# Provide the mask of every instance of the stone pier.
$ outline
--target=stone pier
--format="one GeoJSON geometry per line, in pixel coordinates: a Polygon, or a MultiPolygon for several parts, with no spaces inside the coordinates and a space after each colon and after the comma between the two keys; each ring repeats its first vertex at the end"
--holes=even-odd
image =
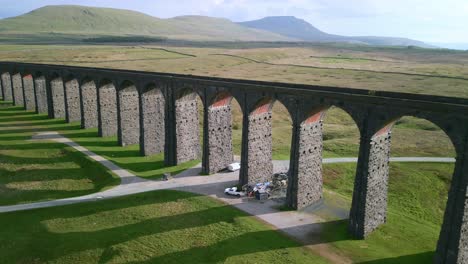
{"type": "Polygon", "coordinates": [[[22,79],[20,72],[12,75],[13,98],[13,99],[15,107],[16,106],[24,106],[24,95],[22,79]]]}
{"type": "Polygon", "coordinates": [[[47,86],[48,84],[45,77],[44,76],[40,76],[36,78],[34,78],[35,90],[36,110],[37,114],[47,114],[49,113],[48,96],[48,90],[47,86]]]}
{"type": "Polygon", "coordinates": [[[7,101],[13,101],[12,92],[12,90],[11,77],[9,73],[2,73],[1,75],[1,79],[3,91],[4,100],[7,101]]]}
{"type": "Polygon", "coordinates": [[[180,92],[176,99],[175,103],[176,143],[176,163],[178,164],[193,160],[199,159],[201,154],[199,130],[198,103],[197,98],[197,94],[191,90],[187,89],[180,92]]]}
{"type": "Polygon", "coordinates": [[[141,134],[142,136],[140,145],[141,155],[147,156],[164,152],[165,138],[165,99],[161,89],[153,85],[146,87],[146,88],[141,97],[141,107],[142,111],[141,116],[141,134]]]}
{"type": "Polygon", "coordinates": [[[23,76],[23,80],[24,96],[25,106],[26,110],[31,111],[36,110],[36,102],[34,86],[34,80],[32,75],[28,73],[28,75],[23,76]]]}
{"type": "Polygon", "coordinates": [[[53,118],[66,118],[65,103],[65,95],[63,82],[61,78],[54,78],[50,83],[51,96],[52,106],[52,112],[53,118]]]}
{"type": "Polygon", "coordinates": [[[137,144],[139,143],[140,133],[140,121],[139,98],[139,94],[137,89],[134,85],[126,82],[118,92],[118,130],[119,144],[122,146],[137,144]]]}
{"type": "Polygon", "coordinates": [[[81,121],[81,106],[79,90],[79,85],[78,80],[74,79],[71,80],[65,83],[65,95],[66,117],[66,121],[69,123],[81,121]]]}
{"type": "Polygon", "coordinates": [[[81,127],[85,129],[98,127],[98,100],[97,89],[94,81],[87,80],[82,83],[80,91],[81,103],[81,127]]]}
{"type": "Polygon", "coordinates": [[[117,91],[115,87],[112,83],[106,83],[101,85],[98,91],[99,121],[98,126],[99,135],[102,137],[114,136],[117,135],[118,126],[117,113],[117,91]]]}

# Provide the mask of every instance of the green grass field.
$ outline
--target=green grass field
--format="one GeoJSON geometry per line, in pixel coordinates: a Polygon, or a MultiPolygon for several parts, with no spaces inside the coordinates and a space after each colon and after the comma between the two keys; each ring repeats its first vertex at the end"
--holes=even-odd
{"type": "Polygon", "coordinates": [[[48,120],[43,116],[37,116],[30,112],[26,112],[17,108],[8,108],[0,107],[0,205],[6,205],[56,199],[79,196],[100,191],[117,185],[120,181],[117,177],[108,172],[102,167],[70,148],[60,143],[30,141],[32,135],[42,127],[41,123],[48,122],[52,124],[61,122],[56,120],[48,120]]]}

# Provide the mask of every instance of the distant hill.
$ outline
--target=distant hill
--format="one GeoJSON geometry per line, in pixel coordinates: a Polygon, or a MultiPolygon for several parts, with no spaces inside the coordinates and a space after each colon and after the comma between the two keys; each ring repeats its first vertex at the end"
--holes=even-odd
{"type": "Polygon", "coordinates": [[[226,19],[197,16],[186,16],[167,19],[161,19],[137,12],[127,10],[65,5],[67,6],[48,6],[40,8],[20,16],[0,20],[0,37],[14,36],[18,38],[22,36],[36,36],[41,38],[67,36],[81,38],[88,36],[120,36],[125,35],[166,37],[174,39],[201,40],[226,41],[288,41],[290,38],[270,32],[244,27],[226,19]]]}
{"type": "Polygon", "coordinates": [[[238,24],[254,29],[258,29],[275,33],[292,38],[304,41],[317,42],[337,42],[358,43],[372,45],[401,46],[433,47],[420,41],[404,38],[382,37],[367,36],[353,37],[343,36],[330,34],[323,32],[304,20],[291,16],[274,16],[252,21],[242,22],[238,24]]]}

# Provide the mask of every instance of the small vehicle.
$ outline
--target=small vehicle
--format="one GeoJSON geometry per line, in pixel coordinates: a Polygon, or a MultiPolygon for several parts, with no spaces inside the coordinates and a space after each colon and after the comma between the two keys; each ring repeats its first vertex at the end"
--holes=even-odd
{"type": "Polygon", "coordinates": [[[230,188],[226,188],[224,192],[226,195],[237,196],[235,197],[240,197],[246,195],[242,192],[239,192],[237,187],[232,187],[230,188]]]}

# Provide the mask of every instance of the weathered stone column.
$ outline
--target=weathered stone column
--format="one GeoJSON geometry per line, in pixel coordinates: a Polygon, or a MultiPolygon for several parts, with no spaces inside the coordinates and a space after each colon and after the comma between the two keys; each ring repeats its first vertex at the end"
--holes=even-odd
{"type": "Polygon", "coordinates": [[[199,159],[201,154],[200,147],[199,127],[198,108],[197,96],[195,92],[187,90],[175,101],[176,145],[176,163],[178,164],[193,160],[199,159]]]}
{"type": "Polygon", "coordinates": [[[240,184],[251,184],[268,181],[272,179],[273,172],[272,153],[272,112],[271,107],[272,101],[269,99],[263,99],[250,114],[244,114],[244,121],[243,136],[242,160],[240,178],[240,184]]]}
{"type": "Polygon", "coordinates": [[[206,120],[207,126],[207,155],[203,170],[204,173],[209,174],[215,173],[225,168],[233,162],[232,137],[232,120],[231,101],[232,97],[227,93],[222,93],[216,97],[213,103],[208,107],[206,120]]]}
{"type": "Polygon", "coordinates": [[[139,143],[140,133],[140,125],[139,94],[137,88],[133,85],[124,85],[123,89],[119,89],[118,94],[118,136],[120,146],[125,146],[139,143]]]}
{"type": "Polygon", "coordinates": [[[142,112],[140,116],[141,120],[140,124],[141,128],[141,133],[140,151],[143,156],[147,156],[164,152],[165,136],[165,100],[161,89],[154,86],[150,86],[144,91],[141,97],[141,110],[142,112]]]}
{"type": "Polygon", "coordinates": [[[33,76],[30,74],[24,76],[22,81],[23,81],[24,94],[25,106],[26,110],[30,111],[32,110],[36,110],[36,104],[34,82],[33,76]]]}
{"type": "Polygon", "coordinates": [[[49,113],[48,94],[48,84],[44,76],[41,76],[37,78],[34,78],[36,109],[36,113],[41,114],[47,114],[49,113]]]}
{"type": "Polygon", "coordinates": [[[322,161],[323,139],[323,124],[322,117],[326,111],[322,111],[315,114],[300,124],[298,121],[293,122],[293,132],[291,152],[290,166],[287,197],[287,203],[290,208],[301,209],[318,202],[322,199],[323,195],[322,161]]]}
{"type": "Polygon", "coordinates": [[[65,83],[65,91],[66,121],[69,123],[81,121],[81,105],[80,98],[79,85],[78,80],[74,79],[65,83]]]}
{"type": "Polygon", "coordinates": [[[362,132],[360,146],[358,162],[357,167],[349,225],[350,232],[357,238],[364,238],[373,231],[380,225],[386,222],[388,181],[391,138],[391,128],[394,124],[390,124],[382,129],[374,135],[369,135],[362,132]]]}
{"type": "Polygon", "coordinates": [[[104,137],[113,136],[117,135],[118,126],[117,113],[117,91],[112,83],[107,83],[100,87],[98,91],[98,104],[99,108],[98,115],[99,118],[98,129],[99,136],[104,137]]]}
{"type": "Polygon", "coordinates": [[[7,101],[11,101],[13,100],[12,93],[12,87],[11,78],[10,74],[6,72],[1,74],[1,81],[2,83],[4,100],[7,101]]]}
{"type": "Polygon", "coordinates": [[[458,149],[454,172],[448,196],[447,206],[445,211],[443,224],[441,229],[434,261],[434,263],[455,264],[463,264],[468,263],[468,196],[467,192],[468,184],[468,133],[464,138],[464,142],[452,142],[460,145],[458,149]]]}
{"type": "Polygon", "coordinates": [[[176,114],[175,105],[175,93],[173,88],[175,87],[173,82],[170,82],[168,87],[165,91],[166,98],[165,105],[165,133],[164,156],[164,164],[167,166],[173,166],[177,165],[176,154],[177,145],[176,141],[176,137],[175,133],[176,129],[175,112],[176,114]]]}
{"type": "Polygon", "coordinates": [[[24,106],[24,94],[23,87],[22,78],[20,73],[17,73],[12,76],[13,96],[14,105],[17,106],[24,106]]]}
{"type": "Polygon", "coordinates": [[[64,87],[63,82],[61,78],[55,78],[50,82],[50,86],[51,96],[53,108],[53,118],[64,118],[66,117],[65,106],[65,102],[64,87]]]}
{"type": "Polygon", "coordinates": [[[97,89],[94,81],[86,81],[81,85],[80,89],[81,115],[81,126],[83,129],[94,128],[98,127],[98,102],[97,89]]]}

